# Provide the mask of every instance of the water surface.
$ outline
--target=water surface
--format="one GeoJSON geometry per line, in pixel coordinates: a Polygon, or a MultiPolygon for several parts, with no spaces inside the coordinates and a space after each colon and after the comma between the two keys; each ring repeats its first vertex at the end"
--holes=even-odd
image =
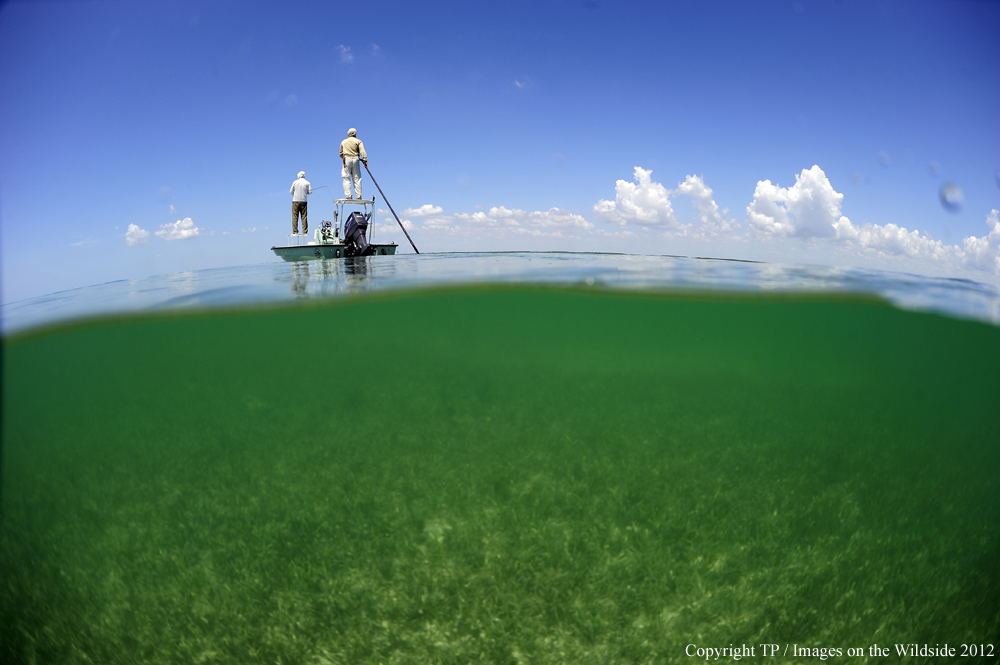
{"type": "Polygon", "coordinates": [[[443,253],[295,263],[277,262],[197,271],[113,282],[53,294],[0,306],[0,323],[4,334],[50,322],[96,315],[200,307],[205,308],[299,301],[379,290],[416,288],[434,284],[505,283],[584,284],[613,289],[696,291],[861,293],[885,298],[898,306],[1000,323],[1000,290],[994,285],[959,279],[935,278],[887,271],[682,257],[589,253],[530,252],[526,253],[443,253]]]}

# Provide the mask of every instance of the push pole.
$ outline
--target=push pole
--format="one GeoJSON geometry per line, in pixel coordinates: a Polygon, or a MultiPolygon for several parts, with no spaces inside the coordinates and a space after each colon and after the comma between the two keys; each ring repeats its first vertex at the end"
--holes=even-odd
{"type": "Polygon", "coordinates": [[[379,192],[382,196],[397,222],[403,231],[408,240],[415,251],[418,255],[420,253],[396,214],[376,181],[372,175],[366,164],[364,164],[365,168],[379,192]]]}

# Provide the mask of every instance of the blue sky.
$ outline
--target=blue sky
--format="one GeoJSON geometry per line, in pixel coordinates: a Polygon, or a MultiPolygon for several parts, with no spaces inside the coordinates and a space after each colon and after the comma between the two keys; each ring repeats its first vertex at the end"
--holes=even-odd
{"type": "MultiPolygon", "coordinates": [[[[462,250],[604,250],[865,266],[1000,281],[1000,81],[1000,2],[772,2],[637,3],[575,2],[476,3],[10,2],[0,8],[0,235],[3,303],[94,283],[188,270],[277,260],[269,250],[290,232],[290,185],[300,169],[318,190],[310,200],[310,226],[331,217],[330,193],[340,196],[339,143],[354,126],[369,152],[371,169],[423,252],[462,250]],[[963,194],[960,208],[948,209],[940,199],[944,184],[953,182],[963,194]]],[[[377,226],[377,236],[406,244],[394,223],[377,226]]]]}

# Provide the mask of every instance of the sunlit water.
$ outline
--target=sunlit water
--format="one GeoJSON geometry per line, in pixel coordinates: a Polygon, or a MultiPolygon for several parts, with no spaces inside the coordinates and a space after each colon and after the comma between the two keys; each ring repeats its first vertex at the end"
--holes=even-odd
{"type": "Polygon", "coordinates": [[[213,308],[331,297],[368,291],[483,282],[579,285],[631,290],[708,290],[750,292],[838,292],[877,295],[902,308],[937,312],[1000,324],[1000,291],[997,286],[961,279],[938,278],[878,270],[681,257],[588,253],[444,253],[296,263],[277,262],[204,270],[118,281],[61,292],[0,306],[0,325],[4,334],[56,321],[98,315],[198,307],[213,308]]]}

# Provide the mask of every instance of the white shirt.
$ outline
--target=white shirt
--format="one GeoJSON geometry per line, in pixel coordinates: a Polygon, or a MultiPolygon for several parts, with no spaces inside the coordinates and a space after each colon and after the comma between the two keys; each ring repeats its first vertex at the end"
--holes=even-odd
{"type": "Polygon", "coordinates": [[[307,194],[312,194],[310,183],[304,178],[300,178],[293,182],[289,193],[293,195],[293,202],[307,202],[307,194]]]}

